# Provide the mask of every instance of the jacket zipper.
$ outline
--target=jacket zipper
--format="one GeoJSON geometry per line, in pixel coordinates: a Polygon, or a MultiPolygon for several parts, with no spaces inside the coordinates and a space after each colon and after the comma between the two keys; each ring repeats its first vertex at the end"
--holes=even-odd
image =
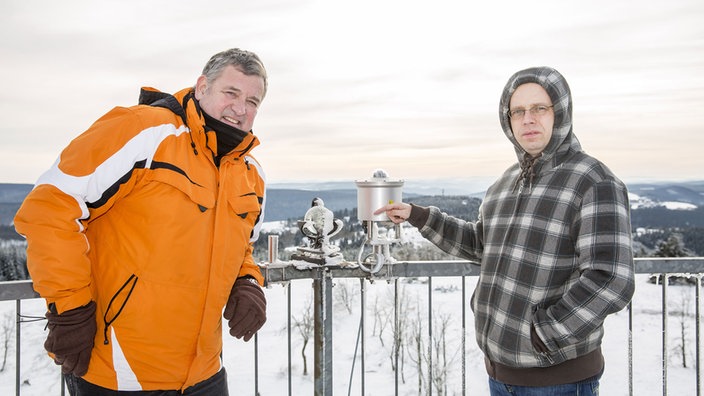
{"type": "Polygon", "coordinates": [[[109,326],[116,320],[121,313],[130,297],[136,285],[138,278],[136,275],[132,274],[128,279],[113,296],[110,301],[105,311],[104,318],[104,345],[108,345],[109,343],[107,334],[109,326]],[[131,282],[132,284],[127,295],[116,314],[110,319],[108,319],[108,314],[113,303],[117,297],[131,282]]]}

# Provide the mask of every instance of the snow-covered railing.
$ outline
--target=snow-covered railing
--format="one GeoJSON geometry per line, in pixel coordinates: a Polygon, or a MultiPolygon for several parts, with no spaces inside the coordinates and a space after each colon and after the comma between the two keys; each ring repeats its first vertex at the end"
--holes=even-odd
{"type": "MultiPolygon", "coordinates": [[[[321,267],[302,270],[278,261],[275,256],[261,266],[268,286],[266,298],[274,297],[274,290],[279,284],[287,289],[286,317],[288,361],[287,383],[289,395],[302,394],[298,389],[294,392],[292,369],[292,339],[293,319],[291,284],[311,281],[313,288],[314,376],[313,391],[315,395],[341,394],[333,391],[333,341],[341,339],[340,331],[333,332],[333,285],[343,279],[358,279],[360,300],[358,341],[353,345],[344,344],[342,349],[360,357],[359,379],[354,381],[362,396],[375,385],[365,383],[369,371],[365,367],[365,355],[372,353],[365,345],[366,312],[370,309],[366,300],[369,284],[385,283],[393,287],[393,321],[395,334],[405,312],[398,310],[407,298],[400,291],[399,281],[422,278],[427,288],[427,326],[424,330],[430,349],[436,328],[431,324],[439,309],[434,304],[434,291],[444,278],[460,279],[461,299],[461,344],[456,351],[460,353],[461,379],[452,385],[452,394],[477,394],[477,390],[468,391],[467,352],[469,346],[464,336],[474,331],[466,326],[470,314],[466,309],[473,285],[465,287],[467,277],[477,277],[480,268],[471,261],[411,261],[386,264],[377,274],[370,274],[357,268],[321,267]]],[[[650,377],[661,377],[662,395],[668,395],[668,376],[670,345],[668,319],[668,283],[660,279],[685,278],[694,283],[695,326],[694,379],[685,388],[687,394],[701,395],[700,365],[700,299],[701,279],[704,274],[704,257],[686,258],[635,258],[636,273],[658,275],[661,292],[659,312],[661,316],[661,366],[657,374],[651,366],[646,368],[650,377]]],[[[32,288],[32,281],[0,282],[0,301],[16,301],[15,360],[15,394],[20,396],[21,384],[20,362],[22,355],[20,345],[23,324],[29,320],[22,312],[22,301],[39,298],[32,288]]],[[[627,353],[626,368],[609,365],[607,372],[614,370],[628,372],[628,394],[634,395],[634,373],[633,342],[640,334],[634,334],[632,302],[626,313],[628,317],[628,330],[623,347],[627,353]]],[[[260,341],[266,336],[256,335],[254,345],[252,378],[253,394],[266,394],[260,391],[260,377],[271,376],[267,371],[276,366],[270,361],[262,362],[260,350],[269,347],[260,341]],[[260,365],[266,366],[266,370],[260,370],[260,365]]],[[[418,365],[425,375],[432,377],[437,371],[433,353],[429,353],[418,365]]],[[[395,376],[393,389],[388,394],[399,394],[399,353],[396,347],[392,357],[395,376]]],[[[418,381],[425,394],[444,394],[431,383],[418,381]]],[[[677,390],[670,389],[673,394],[680,394],[681,385],[677,390]]],[[[636,359],[636,367],[640,370],[641,359],[636,359]]],[[[336,349],[338,355],[342,355],[339,343],[336,349]]],[[[246,393],[238,386],[237,394],[246,393]]],[[[349,386],[351,390],[352,379],[350,374],[349,386]]]]}

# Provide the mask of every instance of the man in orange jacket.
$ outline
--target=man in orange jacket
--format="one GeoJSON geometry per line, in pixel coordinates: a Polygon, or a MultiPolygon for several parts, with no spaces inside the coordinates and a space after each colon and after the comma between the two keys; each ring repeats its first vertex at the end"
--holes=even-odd
{"type": "Polygon", "coordinates": [[[40,177],[15,217],[15,228],[27,238],[27,263],[36,291],[47,301],[48,336],[44,347],[62,368],[71,395],[228,395],[226,374],[221,362],[222,344],[221,323],[224,314],[231,335],[248,341],[266,321],[266,300],[261,286],[264,280],[252,256],[253,243],[257,240],[265,206],[265,179],[262,169],[250,152],[260,143],[251,128],[267,90],[267,73],[258,55],[248,51],[233,48],[212,56],[195,85],[171,95],[143,87],[138,106],[113,108],[73,141],[62,152],[55,164],[40,177]]]}

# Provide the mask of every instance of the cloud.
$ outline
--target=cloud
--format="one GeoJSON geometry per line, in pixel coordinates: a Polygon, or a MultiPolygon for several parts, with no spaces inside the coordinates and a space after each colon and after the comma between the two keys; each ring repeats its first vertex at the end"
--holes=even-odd
{"type": "Polygon", "coordinates": [[[140,86],[152,86],[170,93],[193,84],[206,60],[217,51],[234,46],[255,50],[264,60],[270,76],[270,89],[254,126],[263,143],[254,153],[264,162],[269,180],[358,178],[383,165],[406,178],[442,175],[456,178],[497,175],[516,159],[498,124],[498,100],[506,79],[517,70],[534,65],[550,65],[563,72],[571,85],[575,102],[575,130],[587,152],[605,161],[623,178],[657,174],[665,178],[701,177],[704,122],[699,110],[704,104],[704,3],[697,0],[678,1],[652,0],[633,4],[603,0],[576,3],[553,0],[539,3],[520,1],[474,3],[456,0],[421,1],[367,0],[344,2],[333,0],[264,0],[255,2],[209,1],[205,3],[157,1],[76,1],[70,2],[9,0],[0,16],[0,71],[4,88],[0,93],[4,156],[0,160],[0,182],[33,182],[52,163],[65,144],[114,106],[135,104],[140,86]]]}

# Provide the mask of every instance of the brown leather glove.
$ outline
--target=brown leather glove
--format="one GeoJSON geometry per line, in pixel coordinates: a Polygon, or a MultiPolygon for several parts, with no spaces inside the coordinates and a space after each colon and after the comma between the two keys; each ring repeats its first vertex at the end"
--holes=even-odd
{"type": "Polygon", "coordinates": [[[229,333],[238,339],[244,337],[244,342],[249,341],[254,334],[261,328],[266,321],[266,299],[263,291],[254,278],[248,277],[237,278],[232,289],[224,311],[224,316],[228,321],[230,329],[229,333]]]}
{"type": "Polygon", "coordinates": [[[48,324],[49,333],[44,344],[45,349],[54,355],[54,360],[57,365],[61,365],[62,374],[71,373],[79,377],[85,375],[87,372],[97,326],[95,318],[96,303],[92,301],[86,305],[58,314],[51,310],[46,313],[48,324]]]}

